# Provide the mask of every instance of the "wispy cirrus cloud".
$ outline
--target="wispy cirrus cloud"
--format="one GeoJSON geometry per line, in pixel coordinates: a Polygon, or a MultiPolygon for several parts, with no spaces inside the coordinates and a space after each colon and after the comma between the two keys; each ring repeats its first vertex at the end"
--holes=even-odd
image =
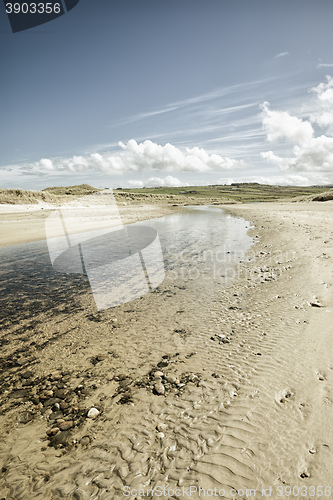
{"type": "Polygon", "coordinates": [[[291,54],[287,51],[286,51],[284,52],[283,52],[276,54],[274,58],[276,59],[277,58],[286,57],[284,56],[288,56],[291,54]]]}

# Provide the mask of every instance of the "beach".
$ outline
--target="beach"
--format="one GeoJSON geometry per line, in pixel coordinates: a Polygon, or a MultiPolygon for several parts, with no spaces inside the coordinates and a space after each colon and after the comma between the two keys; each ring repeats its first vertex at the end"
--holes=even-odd
{"type": "MultiPolygon", "coordinates": [[[[103,499],[148,497],[147,490],[155,488],[165,498],[187,498],[191,487],[191,498],[201,498],[200,490],[224,498],[272,497],[313,498],[330,496],[333,487],[331,470],[333,445],[333,342],[332,337],[333,285],[333,201],[300,203],[258,203],[221,206],[226,212],[249,221],[249,234],[255,241],[247,256],[234,267],[233,279],[209,290],[209,284],[193,280],[183,286],[168,275],[156,290],[128,303],[98,312],[94,306],[89,288],[82,276],[46,284],[37,267],[33,276],[34,288],[20,281],[20,268],[13,283],[20,306],[4,301],[1,323],[2,353],[0,436],[1,450],[1,496],[7,499],[99,498],[103,499]]],[[[0,210],[1,245],[5,248],[45,237],[43,231],[50,208],[15,207],[0,210]]],[[[178,206],[143,204],[135,207],[128,205],[119,208],[123,223],[147,219],[177,212],[178,206]]]]}

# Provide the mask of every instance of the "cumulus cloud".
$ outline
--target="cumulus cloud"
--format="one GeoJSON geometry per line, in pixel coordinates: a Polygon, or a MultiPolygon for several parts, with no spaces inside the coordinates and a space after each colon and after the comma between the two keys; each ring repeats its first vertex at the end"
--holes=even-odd
{"type": "Polygon", "coordinates": [[[333,78],[330,76],[326,76],[326,82],[322,82],[315,87],[314,86],[311,90],[316,93],[319,100],[326,103],[333,104],[333,78]]]}
{"type": "Polygon", "coordinates": [[[326,82],[323,82],[309,90],[316,94],[320,108],[317,113],[313,113],[310,118],[313,122],[318,124],[320,127],[325,128],[327,133],[333,134],[333,79],[330,75],[326,77],[326,82]]]}
{"type": "MultiPolygon", "coordinates": [[[[292,153],[293,155],[289,157],[282,157],[277,155],[272,151],[261,152],[261,157],[265,160],[278,166],[282,171],[291,170],[306,173],[327,173],[330,178],[333,172],[333,138],[328,135],[322,134],[316,137],[314,135],[314,130],[310,122],[291,115],[287,112],[271,111],[267,102],[262,105],[263,112],[262,117],[263,127],[266,132],[268,141],[272,142],[280,139],[284,139],[293,144],[292,153]]],[[[333,78],[328,76],[325,81],[310,90],[316,94],[318,102],[321,107],[321,111],[316,115],[311,115],[310,119],[321,127],[326,127],[330,128],[333,124],[333,78]]]]}
{"type": "Polygon", "coordinates": [[[143,186],[150,187],[172,187],[189,186],[189,184],[182,181],[170,175],[163,178],[159,177],[149,177],[146,181],[136,180],[131,180],[127,183],[132,187],[145,187],[143,186]]]}
{"type": "Polygon", "coordinates": [[[333,173],[329,174],[307,173],[292,173],[288,174],[271,176],[257,176],[259,175],[235,178],[221,179],[217,183],[228,185],[239,182],[256,182],[260,184],[264,184],[286,186],[310,186],[315,184],[318,185],[325,185],[333,183],[333,173]]]}
{"type": "Polygon", "coordinates": [[[268,102],[264,102],[261,107],[263,112],[262,115],[262,121],[263,127],[267,135],[267,139],[269,142],[273,142],[277,140],[284,139],[292,143],[308,142],[313,136],[314,131],[310,122],[302,120],[284,111],[277,111],[271,110],[268,102]]]}
{"type": "Polygon", "coordinates": [[[214,170],[228,170],[240,167],[244,168],[246,166],[244,161],[207,153],[204,149],[196,147],[192,148],[186,148],[185,153],[173,145],[169,143],[163,146],[155,143],[149,140],[139,143],[132,139],[125,143],[119,142],[120,149],[117,153],[113,152],[95,153],[83,156],[74,156],[71,158],[43,159],[33,164],[32,171],[43,173],[53,171],[68,171],[73,172],[92,171],[96,170],[108,175],[113,175],[150,170],[173,172],[193,172],[202,173],[214,170]]]}

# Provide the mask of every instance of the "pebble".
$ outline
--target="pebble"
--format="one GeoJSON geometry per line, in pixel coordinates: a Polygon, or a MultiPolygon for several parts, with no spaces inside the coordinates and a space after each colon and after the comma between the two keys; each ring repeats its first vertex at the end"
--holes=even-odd
{"type": "Polygon", "coordinates": [[[319,302],[317,300],[315,301],[310,302],[310,304],[312,307],[316,307],[320,308],[324,306],[319,302]]]}
{"type": "Polygon", "coordinates": [[[154,384],[154,389],[155,393],[157,393],[159,395],[164,395],[165,393],[165,388],[163,384],[158,382],[154,384]]]}
{"type": "Polygon", "coordinates": [[[89,436],[85,436],[80,439],[80,444],[84,446],[88,445],[90,442],[90,438],[89,436]]]}
{"type": "Polygon", "coordinates": [[[100,354],[96,356],[96,360],[99,362],[100,362],[106,359],[106,355],[102,354],[100,354]]]}
{"type": "Polygon", "coordinates": [[[53,380],[58,380],[62,378],[62,374],[58,371],[56,371],[51,374],[50,375],[50,379],[53,380]]]}
{"type": "Polygon", "coordinates": [[[65,421],[59,424],[59,429],[62,431],[66,431],[73,427],[74,423],[73,421],[65,421]]]}
{"type": "Polygon", "coordinates": [[[177,383],[177,380],[179,383],[179,381],[176,375],[172,373],[169,373],[165,374],[164,378],[170,383],[177,383]]]}
{"type": "Polygon", "coordinates": [[[69,445],[70,436],[70,432],[68,431],[64,431],[62,432],[58,432],[54,437],[52,441],[52,444],[56,446],[63,447],[65,447],[69,445]]]}
{"type": "Polygon", "coordinates": [[[51,429],[49,429],[46,433],[47,435],[52,437],[53,436],[57,434],[60,430],[59,427],[55,427],[51,429]]]}
{"type": "Polygon", "coordinates": [[[130,378],[126,378],[122,380],[120,380],[119,385],[121,387],[126,387],[132,384],[133,380],[130,378]]]}
{"type": "Polygon", "coordinates": [[[168,366],[169,362],[167,359],[164,359],[158,363],[157,366],[159,368],[164,368],[168,366]]]}
{"type": "Polygon", "coordinates": [[[33,372],[31,371],[26,371],[22,373],[21,376],[22,378],[26,379],[30,378],[33,374],[33,372]]]}
{"type": "Polygon", "coordinates": [[[159,432],[163,432],[167,430],[168,426],[167,425],[163,423],[159,423],[156,427],[156,428],[159,432]]]}
{"type": "Polygon", "coordinates": [[[161,371],[156,371],[155,373],[154,371],[154,376],[161,377],[163,377],[164,373],[161,371]]]}
{"type": "Polygon", "coordinates": [[[94,408],[91,408],[88,412],[87,417],[90,418],[95,418],[100,414],[99,410],[93,407],[94,408]]]}
{"type": "Polygon", "coordinates": [[[164,433],[160,432],[157,434],[158,439],[159,438],[164,438],[165,437],[164,433]]]}
{"type": "Polygon", "coordinates": [[[58,411],[51,413],[49,417],[50,420],[55,420],[63,417],[63,413],[61,411],[58,411]]]}
{"type": "MultiPolygon", "coordinates": [[[[58,389],[54,391],[54,393],[55,397],[56,397],[60,399],[65,399],[65,398],[68,394],[68,390],[64,389],[58,389]]],[[[53,391],[48,391],[51,392],[53,391]]]]}

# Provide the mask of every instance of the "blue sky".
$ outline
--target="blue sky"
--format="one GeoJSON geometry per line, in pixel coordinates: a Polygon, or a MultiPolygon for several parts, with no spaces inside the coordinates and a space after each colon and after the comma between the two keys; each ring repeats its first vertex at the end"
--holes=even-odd
{"type": "Polygon", "coordinates": [[[25,189],[40,189],[48,186],[87,183],[100,187],[215,184],[236,181],[253,181],[282,184],[333,184],[333,3],[329,0],[170,0],[80,0],[79,4],[64,16],[39,27],[13,34],[2,3],[0,7],[0,54],[1,60],[0,129],[0,187],[21,187],[25,189]]]}

